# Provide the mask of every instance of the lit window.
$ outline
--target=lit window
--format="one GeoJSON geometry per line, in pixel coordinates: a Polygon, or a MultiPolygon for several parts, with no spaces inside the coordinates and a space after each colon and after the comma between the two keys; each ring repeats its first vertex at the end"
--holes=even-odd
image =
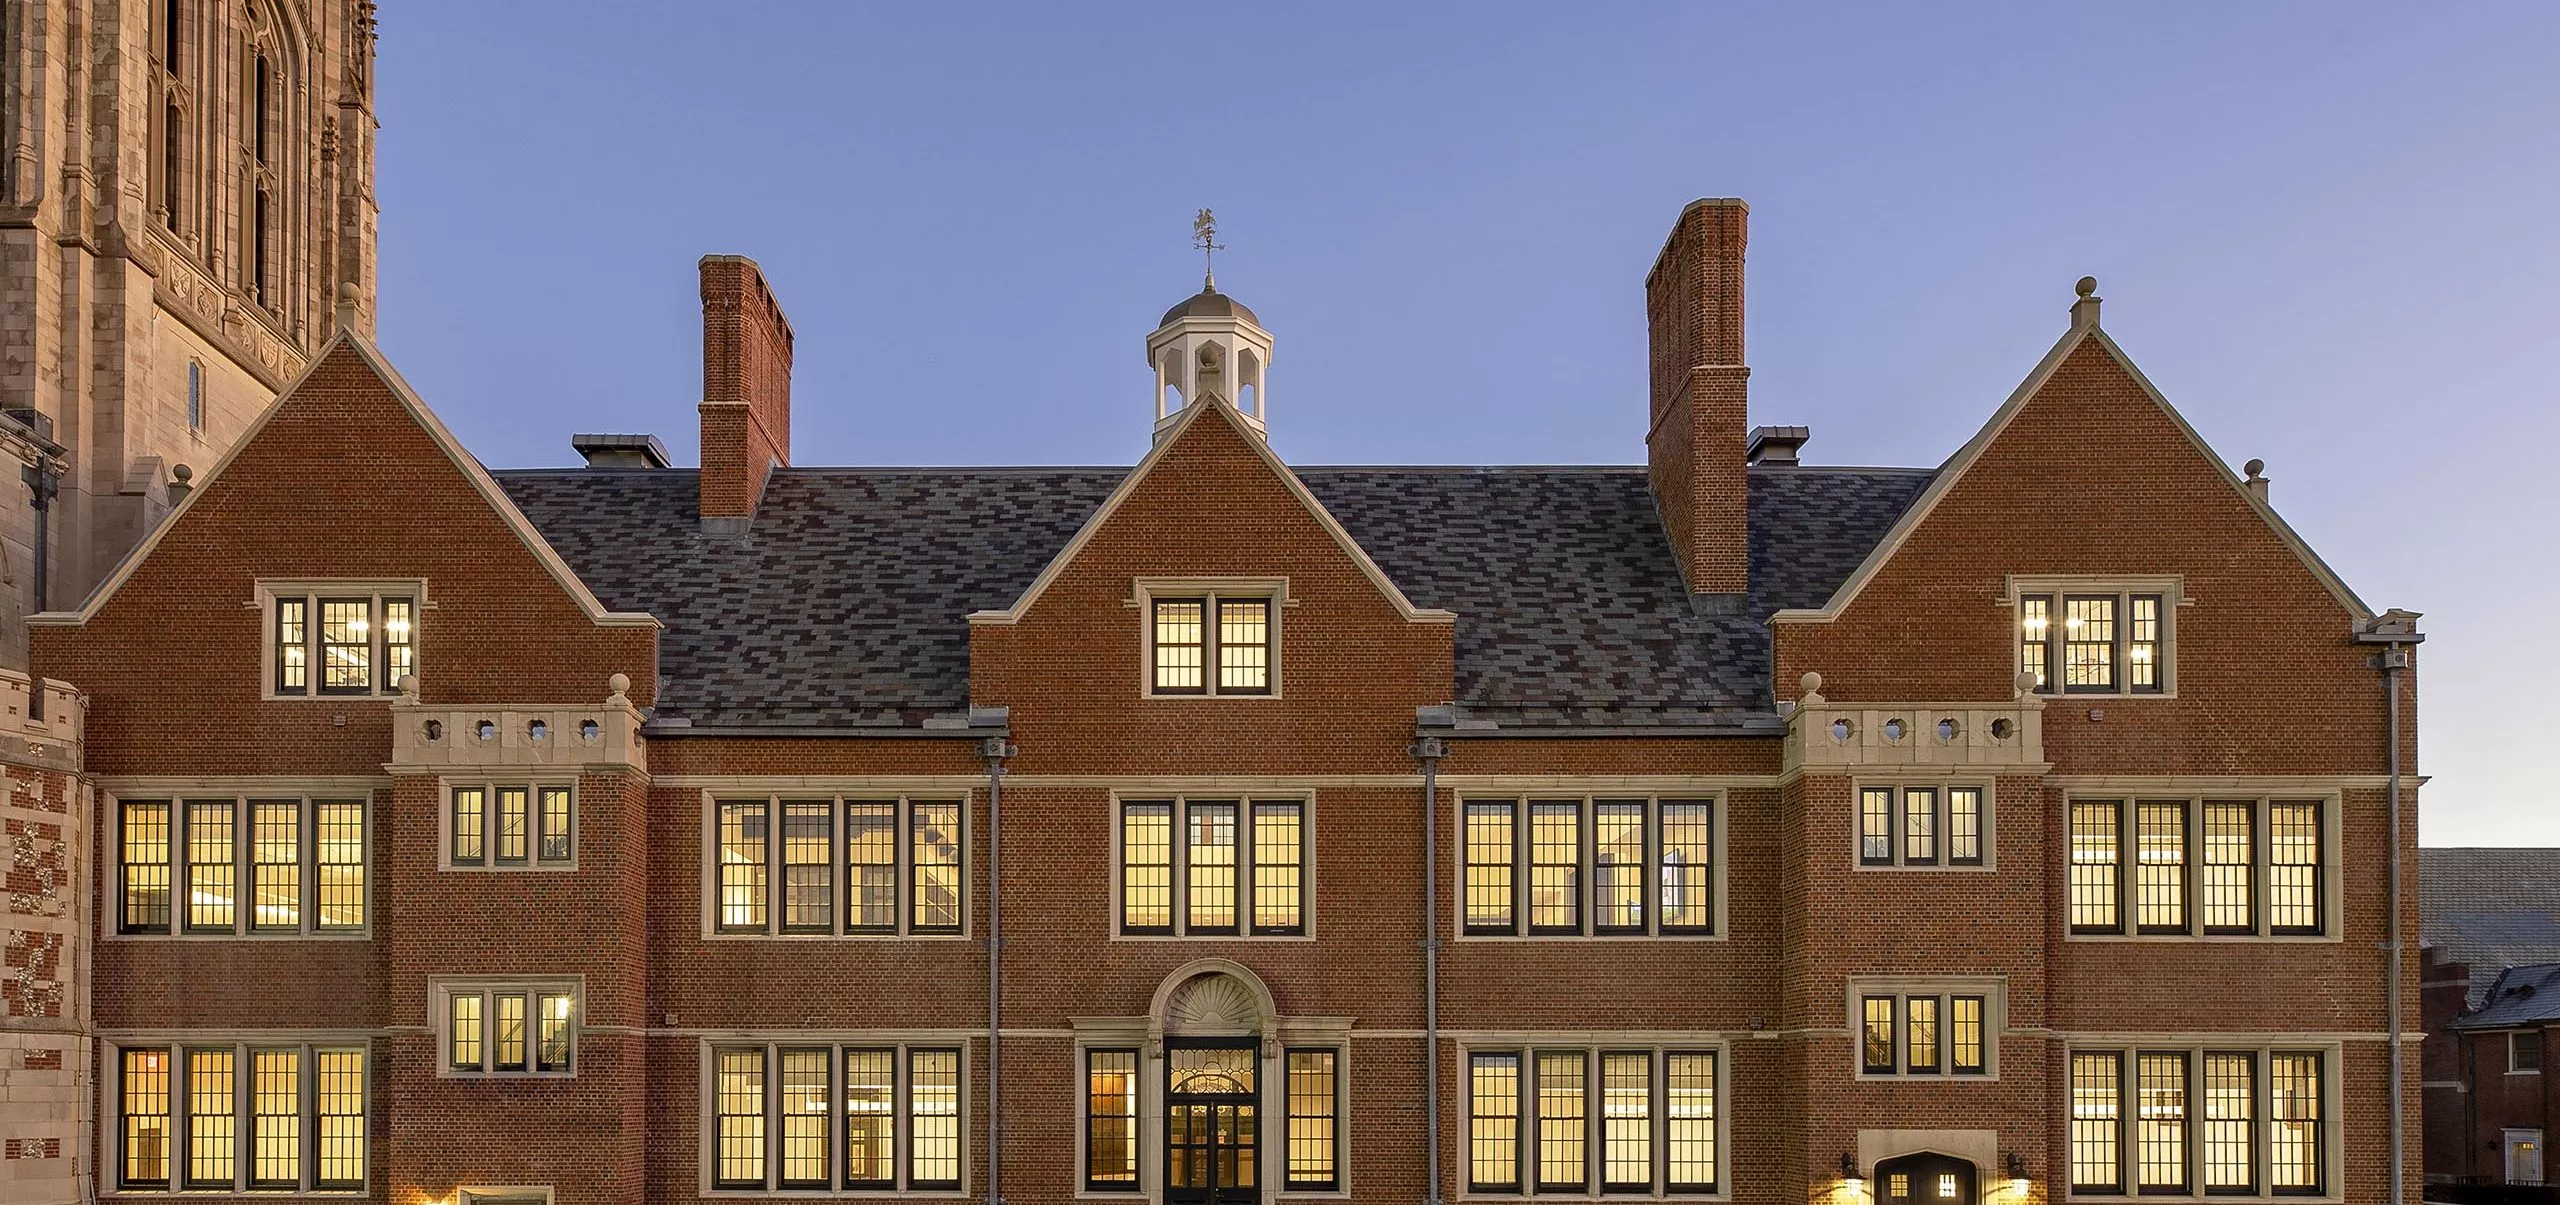
{"type": "Polygon", "coordinates": [[[959,1188],[961,1164],[960,1051],[951,1048],[772,1045],[713,1046],[708,1122],[714,1187],[726,1190],[810,1190],[947,1191],[959,1188]],[[836,1117],[843,1117],[842,1166],[832,1167],[836,1117]]]}
{"type": "Polygon", "coordinates": [[[1573,936],[1593,934],[1703,934],[1713,932],[1713,804],[1703,800],[1587,799],[1467,800],[1463,804],[1464,933],[1476,936],[1573,936]]]}
{"type": "Polygon", "coordinates": [[[2022,592],[2018,597],[2019,669],[2031,678],[2038,693],[2060,693],[2149,694],[2165,692],[2169,662],[2168,594],[2157,592],[2121,591],[2101,593],[2065,590],[2022,592]]]}
{"type": "Polygon", "coordinates": [[[364,1050],[284,1044],[121,1046],[115,1054],[114,1131],[118,1137],[117,1185],[123,1189],[235,1193],[249,1191],[327,1191],[359,1188],[364,1178],[364,1050]]]}
{"type": "Polygon", "coordinates": [[[1274,599],[1267,594],[1243,596],[1204,594],[1194,597],[1150,597],[1151,693],[1162,695],[1267,695],[1272,693],[1274,599]]]}
{"type": "Polygon", "coordinates": [[[965,860],[961,801],[922,799],[768,799],[719,799],[713,807],[709,855],[714,869],[707,906],[714,931],[725,934],[910,935],[958,934],[963,926],[965,860]]]}
{"type": "Polygon", "coordinates": [[[272,694],[285,697],[395,695],[403,678],[416,672],[417,605],[413,594],[340,592],[325,586],[308,592],[272,594],[272,624],[268,634],[273,660],[272,694]]]}
{"type": "Polygon", "coordinates": [[[1123,802],[1120,827],[1120,933],[1157,934],[1296,936],[1305,934],[1306,804],[1293,800],[1179,799],[1123,802]],[[1174,908],[1177,890],[1183,906],[1174,908]]]}
{"type": "Polygon", "coordinates": [[[1138,1051],[1131,1049],[1086,1051],[1087,1101],[1085,1125],[1086,1149],[1085,1188],[1090,1191],[1138,1192],[1140,1185],[1138,1165],[1138,1051]]]}
{"type": "Polygon", "coordinates": [[[1338,1156],[1340,1102],[1337,1051],[1330,1049],[1289,1049],[1286,1054],[1288,1112],[1287,1119],[1286,1188],[1298,1191],[1330,1191],[1339,1187],[1338,1156]]]}
{"type": "Polygon", "coordinates": [[[1940,1000],[1933,996],[1914,996],[1905,1000],[1905,1070],[1912,1074],[1933,1074],[1941,1071],[1943,1054],[1941,1043],[1940,1000]]]}
{"type": "Polygon", "coordinates": [[[1714,1193],[1719,1182],[1715,1053],[1698,1051],[1499,1050],[1471,1052],[1468,1061],[1469,1189],[1474,1192],[1588,1195],[1595,1176],[1603,1193],[1714,1193]],[[1534,1159],[1534,1175],[1524,1177],[1524,1161],[1534,1159]],[[1662,1084],[1659,1112],[1652,1088],[1662,1084]],[[1598,1102],[1597,1126],[1590,1106],[1598,1102]]]}
{"type": "Polygon", "coordinates": [[[447,786],[448,865],[455,868],[570,868],[574,863],[574,792],[570,785],[454,784],[447,786]]]}
{"type": "Polygon", "coordinates": [[[578,1004],[576,985],[563,982],[520,981],[500,983],[457,983],[440,985],[436,990],[443,1002],[436,1015],[442,1035],[445,1072],[458,1075],[572,1075],[578,1004]]]}
{"type": "Polygon", "coordinates": [[[2078,1195],[2187,1194],[2194,1176],[2206,1195],[2306,1194],[2321,1191],[2326,1136],[2321,1091],[2324,1056],[2314,1051],[2144,1050],[2073,1051],[2070,1058],[2071,1096],[2070,1148],[2071,1190],[2078,1195]],[[2259,1146],[2259,1118],[2266,1118],[2264,1146],[2259,1146]]]}
{"type": "Polygon", "coordinates": [[[1869,786],[1860,788],[1858,858],[1861,866],[1886,867],[1984,866],[1984,790],[1978,786],[1915,787],[1869,786]]]}
{"type": "Polygon", "coordinates": [[[1948,980],[1931,986],[1936,990],[1900,990],[1888,992],[1861,992],[1854,1000],[1853,1021],[1858,1040],[1858,1069],[1862,1075],[1989,1075],[1991,1068],[1990,1000],[1993,987],[1974,980],[1948,980]]]}
{"type": "Polygon", "coordinates": [[[2121,935],[2129,912],[2137,934],[2185,936],[2197,931],[2189,916],[2191,898],[2207,934],[2305,936],[2325,933],[2323,805],[2315,801],[2139,800],[2070,802],[2069,924],[2073,934],[2121,935]],[[2135,870],[2129,879],[2118,872],[2128,860],[2135,870]],[[2255,837],[2267,833],[2262,849],[2255,837]]]}
{"type": "Polygon", "coordinates": [[[365,926],[367,865],[365,803],[357,800],[193,798],[182,801],[130,800],[118,801],[119,932],[130,934],[235,935],[301,935],[362,931],[365,926]],[[173,908],[173,887],[182,886],[186,904],[182,912],[173,908]]]}
{"type": "Polygon", "coordinates": [[[1958,996],[1950,998],[1951,1069],[1956,1074],[1984,1074],[1987,1070],[1986,998],[1982,996],[1958,996]]]}
{"type": "Polygon", "coordinates": [[[1897,1070],[1897,1000],[1889,996],[1865,997],[1862,1002],[1861,1067],[1870,1074],[1891,1074],[1897,1070]]]}

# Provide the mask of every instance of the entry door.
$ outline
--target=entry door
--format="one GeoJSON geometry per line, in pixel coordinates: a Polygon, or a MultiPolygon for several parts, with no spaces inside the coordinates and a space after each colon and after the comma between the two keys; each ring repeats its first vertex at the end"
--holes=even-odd
{"type": "Polygon", "coordinates": [[[1922,1153],[1879,1162],[1875,1170],[1876,1197],[1879,1205],[1977,1205],[1976,1169],[1970,1161],[1932,1153],[1922,1153]]]}
{"type": "Polygon", "coordinates": [[[2505,1165],[2505,1182],[2517,1185],[2538,1185],[2544,1182],[2544,1156],[2541,1129],[2506,1129],[2504,1133],[2505,1165]]]}
{"type": "Polygon", "coordinates": [[[1244,1041],[1167,1046],[1166,1193],[1167,1205],[1254,1205],[1259,1199],[1257,1168],[1259,1153],[1258,1043],[1244,1041]]]}

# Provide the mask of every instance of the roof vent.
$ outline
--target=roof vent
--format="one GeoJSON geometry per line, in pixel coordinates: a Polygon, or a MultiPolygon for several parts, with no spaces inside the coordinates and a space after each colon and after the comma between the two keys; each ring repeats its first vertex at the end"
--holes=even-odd
{"type": "Polygon", "coordinates": [[[661,469],[669,464],[666,450],[654,434],[577,434],[572,437],[572,448],[583,455],[589,468],[628,468],[661,469]]]}
{"type": "Polygon", "coordinates": [[[1760,426],[1750,430],[1747,452],[1747,463],[1751,465],[1795,465],[1799,463],[1800,448],[1810,439],[1809,428],[1802,426],[1760,426]]]}

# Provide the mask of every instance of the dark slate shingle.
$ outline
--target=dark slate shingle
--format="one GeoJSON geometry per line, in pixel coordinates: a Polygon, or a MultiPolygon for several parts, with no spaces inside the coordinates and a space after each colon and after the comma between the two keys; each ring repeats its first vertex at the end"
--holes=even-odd
{"type": "MultiPolygon", "coordinates": [[[[967,706],[967,612],[1010,605],[1127,473],[1121,469],[784,469],[777,472],[746,536],[702,537],[696,517],[697,473],[685,470],[501,471],[496,478],[565,560],[611,608],[650,612],[662,620],[660,712],[706,725],[902,725],[967,706]]],[[[1765,468],[1750,473],[1752,592],[1740,614],[1701,605],[1686,593],[1639,468],[1360,468],[1303,468],[1300,479],[1415,604],[1456,611],[1456,690],[1469,715],[1512,725],[1732,724],[1770,717],[1768,613],[1823,603],[1927,484],[1928,470],[1765,468]]]]}

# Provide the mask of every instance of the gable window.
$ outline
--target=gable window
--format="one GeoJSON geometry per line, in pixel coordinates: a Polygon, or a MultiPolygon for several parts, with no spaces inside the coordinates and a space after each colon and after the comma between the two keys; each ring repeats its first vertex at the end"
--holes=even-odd
{"type": "Polygon", "coordinates": [[[2542,1066],[2542,1034],[2538,1031],[2520,1031],[2508,1034],[2508,1072],[2513,1073],[2538,1073],[2542,1066]]]}
{"type": "Polygon", "coordinates": [[[2091,694],[2167,694],[2172,669],[2172,611],[2176,602],[2175,582],[2163,580],[2126,585],[2067,580],[2022,580],[2016,586],[2020,670],[2031,676],[2038,693],[2091,694]]]}
{"type": "Polygon", "coordinates": [[[1995,1026],[2003,995],[1998,981],[1949,980],[1920,983],[1906,981],[1852,981],[1853,1026],[1858,1036],[1858,1069],[1861,1076],[1992,1076],[1997,1045],[1995,1026]]]}
{"type": "Polygon", "coordinates": [[[117,801],[118,933],[196,936],[362,934],[367,921],[367,804],[362,799],[194,798],[117,801]]]}
{"type": "Polygon", "coordinates": [[[414,584],[395,591],[324,585],[314,587],[266,586],[270,692],[273,697],[388,696],[397,694],[401,680],[417,671],[416,650],[419,605],[414,584]]]}
{"type": "Polygon", "coordinates": [[[443,1002],[430,1021],[444,1054],[440,1074],[461,1076],[566,1076],[572,1074],[575,1041],[580,1011],[577,985],[570,981],[504,981],[439,983],[432,995],[443,1002]]]}
{"type": "Polygon", "coordinates": [[[2331,1134],[2324,1099],[2325,1054],[2319,1051],[2203,1048],[2074,1049],[2069,1056],[2069,1188],[2074,1195],[2201,1194],[2216,1196],[2317,1195],[2323,1190],[2331,1134]]]}
{"type": "Polygon", "coordinates": [[[1275,693],[1278,595],[1272,584],[1253,584],[1223,590],[1140,587],[1146,615],[1149,696],[1268,696],[1275,693]]]}
{"type": "Polygon", "coordinates": [[[2068,905],[2070,930],[2074,935],[2207,936],[2320,936],[2327,933],[2325,807],[2320,801],[2171,799],[2073,800],[2069,803],[2068,905]]]}
{"type": "Polygon", "coordinates": [[[111,1129],[116,1150],[115,1184],[126,1190],[210,1192],[295,1191],[361,1191],[366,1177],[366,1059],[363,1047],[261,1042],[119,1045],[112,1056],[115,1076],[111,1129]]]}
{"type": "Polygon", "coordinates": [[[1119,852],[1119,932],[1124,935],[1302,936],[1306,934],[1307,801],[1303,799],[1175,799],[1129,800],[1120,803],[1119,852]]]}
{"type": "Polygon", "coordinates": [[[957,1191],[962,1179],[962,1051],[945,1047],[784,1042],[711,1045],[705,1134],[709,1186],[722,1191],[859,1190],[876,1191],[957,1191]]]}
{"type": "Polygon", "coordinates": [[[1717,1052],[1701,1050],[1528,1048],[1471,1050],[1466,1058],[1466,1184],[1470,1194],[1589,1197],[1594,1194],[1710,1194],[1717,1191],[1720,1167],[1717,1052]]]}
{"type": "Polygon", "coordinates": [[[574,788],[564,784],[540,785],[471,783],[448,785],[446,867],[471,869],[574,868],[574,788]]]}
{"type": "Polygon", "coordinates": [[[1585,798],[1467,799],[1462,801],[1463,933],[1468,936],[1711,935],[1714,931],[1714,804],[1703,799],[1585,798]]]}
{"type": "Polygon", "coordinates": [[[718,798],[710,814],[708,908],[713,933],[725,935],[957,935],[963,931],[965,903],[963,802],[954,798],[718,798]]]}
{"type": "Polygon", "coordinates": [[[1864,867],[1978,867],[1985,864],[1985,790],[1976,786],[1916,787],[1868,786],[1860,789],[1858,862],[1864,867]]]}

